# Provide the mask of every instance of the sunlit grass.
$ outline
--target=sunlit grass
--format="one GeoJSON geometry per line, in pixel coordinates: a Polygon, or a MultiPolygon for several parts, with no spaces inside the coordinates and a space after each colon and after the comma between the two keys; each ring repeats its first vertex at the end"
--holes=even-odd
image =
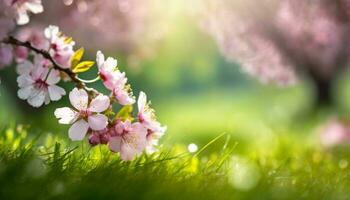
{"type": "Polygon", "coordinates": [[[85,143],[70,143],[56,136],[43,134],[35,138],[30,137],[25,126],[13,126],[2,128],[0,142],[0,193],[1,199],[48,199],[104,199],[108,198],[133,199],[282,199],[346,199],[350,188],[349,157],[348,147],[340,147],[331,151],[323,149],[314,144],[303,141],[301,137],[277,136],[273,145],[258,149],[253,147],[250,151],[238,152],[240,144],[232,139],[229,134],[222,134],[207,141],[207,145],[200,145],[196,152],[190,153],[185,145],[164,145],[159,152],[152,155],[144,155],[131,162],[120,161],[117,154],[110,153],[105,147],[97,147],[91,148],[85,143]],[[213,144],[222,148],[209,149],[213,144]]]}

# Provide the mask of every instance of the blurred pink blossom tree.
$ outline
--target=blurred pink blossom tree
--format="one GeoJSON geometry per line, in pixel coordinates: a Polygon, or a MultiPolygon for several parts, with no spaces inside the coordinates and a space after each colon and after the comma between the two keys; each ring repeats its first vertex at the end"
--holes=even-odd
{"type": "Polygon", "coordinates": [[[265,83],[276,83],[283,86],[295,83],[300,77],[305,76],[314,81],[317,104],[331,104],[331,85],[335,78],[349,63],[350,51],[349,47],[350,23],[350,0],[263,0],[259,1],[227,0],[205,0],[200,3],[196,14],[203,29],[214,37],[222,53],[228,60],[240,63],[243,70],[265,83]]]}

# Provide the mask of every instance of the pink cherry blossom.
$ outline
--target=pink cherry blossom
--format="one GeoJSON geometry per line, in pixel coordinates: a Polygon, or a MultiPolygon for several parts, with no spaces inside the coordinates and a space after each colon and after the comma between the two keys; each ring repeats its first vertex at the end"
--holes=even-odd
{"type": "Polygon", "coordinates": [[[7,65],[11,64],[13,58],[12,47],[9,45],[4,44],[0,44],[0,69],[6,66],[7,65]]]}
{"type": "MultiPolygon", "coordinates": [[[[39,28],[35,26],[31,27],[27,27],[22,29],[18,32],[16,38],[22,41],[30,42],[31,45],[39,49],[48,49],[49,45],[49,44],[44,35],[40,30],[39,32],[39,28]]],[[[23,62],[26,58],[27,60],[30,51],[27,48],[23,47],[15,47],[14,50],[15,59],[17,63],[23,62]]]]}
{"type": "Polygon", "coordinates": [[[45,64],[46,62],[41,59],[35,59],[34,64],[27,60],[22,63],[18,66],[17,71],[19,75],[17,79],[18,85],[20,89],[18,91],[18,95],[20,99],[27,100],[28,103],[34,107],[41,107],[45,102],[46,106],[50,101],[56,101],[60,100],[62,96],[66,94],[64,89],[56,85],[60,80],[60,76],[59,71],[52,69],[48,68],[45,64]]]}
{"type": "Polygon", "coordinates": [[[12,5],[15,9],[17,13],[16,19],[18,25],[23,25],[28,23],[29,22],[29,18],[28,13],[30,12],[36,14],[43,12],[43,8],[41,0],[12,0],[11,3],[12,5]]]}
{"type": "Polygon", "coordinates": [[[124,86],[114,88],[113,92],[114,96],[121,105],[131,105],[135,103],[136,102],[134,98],[131,94],[129,86],[128,86],[122,85],[124,86]]]}
{"type": "Polygon", "coordinates": [[[70,68],[70,60],[74,53],[73,47],[76,43],[69,38],[65,36],[63,36],[58,27],[50,25],[50,26],[46,28],[44,32],[45,36],[49,41],[50,45],[49,53],[58,64],[63,68],[70,68]]]}
{"type": "Polygon", "coordinates": [[[340,144],[349,143],[350,141],[350,124],[346,122],[338,120],[339,119],[330,119],[324,126],[320,131],[320,134],[321,144],[327,147],[332,147],[340,144]]]}
{"type": "Polygon", "coordinates": [[[110,136],[108,145],[111,151],[116,152],[120,152],[121,159],[126,160],[132,160],[136,156],[140,154],[146,148],[147,142],[146,136],[148,132],[142,124],[138,122],[132,123],[128,120],[124,122],[120,121],[114,126],[114,130],[112,131],[110,136]]]}
{"type": "Polygon", "coordinates": [[[154,111],[149,105],[147,102],[147,97],[145,93],[144,92],[140,92],[138,100],[138,119],[141,124],[147,129],[147,140],[148,142],[147,149],[149,152],[153,152],[155,150],[154,146],[158,144],[158,140],[163,136],[167,128],[167,127],[161,125],[156,119],[154,111]]]}
{"type": "Polygon", "coordinates": [[[113,58],[109,57],[105,60],[105,58],[101,51],[98,51],[96,56],[96,60],[99,70],[99,74],[106,88],[107,88],[113,92],[114,96],[118,102],[122,105],[130,105],[135,103],[135,99],[132,96],[129,87],[125,84],[127,84],[127,79],[124,72],[120,72],[120,71],[117,67],[117,60],[113,58]]]}
{"type": "Polygon", "coordinates": [[[105,129],[108,123],[108,119],[105,115],[100,113],[105,111],[109,108],[110,104],[109,97],[101,94],[92,99],[90,103],[88,93],[84,89],[80,89],[74,88],[69,94],[69,98],[72,105],[73,105],[74,109],[66,107],[56,109],[55,116],[59,119],[59,123],[64,124],[73,124],[69,130],[69,136],[73,141],[77,141],[82,140],[85,136],[89,129],[89,128],[94,131],[99,131],[105,129]]]}

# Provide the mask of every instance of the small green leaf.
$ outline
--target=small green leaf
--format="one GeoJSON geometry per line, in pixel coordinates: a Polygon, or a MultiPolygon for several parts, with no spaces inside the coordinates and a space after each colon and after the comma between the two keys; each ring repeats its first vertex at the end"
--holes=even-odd
{"type": "Polygon", "coordinates": [[[84,54],[84,49],[83,47],[81,48],[76,51],[75,52],[71,59],[71,68],[74,69],[78,64],[82,58],[84,54]]]}
{"type": "Polygon", "coordinates": [[[84,61],[82,62],[81,62],[78,64],[76,66],[72,71],[75,73],[80,73],[85,72],[91,68],[95,63],[94,61],[84,61]]]}
{"type": "Polygon", "coordinates": [[[133,119],[132,115],[133,107],[130,105],[125,105],[127,106],[123,106],[119,111],[116,116],[116,119],[119,119],[123,121],[128,120],[132,121],[133,119]]]}

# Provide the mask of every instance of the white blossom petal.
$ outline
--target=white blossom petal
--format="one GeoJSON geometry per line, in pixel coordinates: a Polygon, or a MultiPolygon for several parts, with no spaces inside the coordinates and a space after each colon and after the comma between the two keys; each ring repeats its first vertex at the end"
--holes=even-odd
{"type": "Polygon", "coordinates": [[[76,122],[70,127],[69,132],[69,138],[73,141],[79,141],[83,140],[89,128],[89,124],[84,120],[82,119],[76,122]]]}
{"type": "Polygon", "coordinates": [[[50,101],[50,96],[48,92],[45,92],[45,100],[44,101],[45,105],[48,105],[49,104],[51,100],[50,101]]]}
{"type": "Polygon", "coordinates": [[[35,1],[26,2],[26,6],[28,10],[35,14],[37,14],[43,12],[43,7],[41,3],[41,0],[33,0],[35,1]]]}
{"type": "Polygon", "coordinates": [[[69,98],[71,103],[76,109],[81,110],[86,110],[88,106],[88,95],[86,91],[82,89],[80,89],[74,88],[69,94],[69,98]]]}
{"type": "Polygon", "coordinates": [[[111,71],[113,71],[117,66],[117,60],[111,57],[108,57],[104,64],[104,67],[111,71]]]}
{"type": "Polygon", "coordinates": [[[42,106],[45,100],[45,95],[47,94],[43,91],[37,91],[37,92],[35,91],[28,99],[28,103],[34,107],[38,107],[42,106]]]}
{"type": "Polygon", "coordinates": [[[27,74],[24,74],[17,77],[17,82],[19,87],[25,87],[33,84],[34,82],[34,81],[31,76],[27,74]]]}
{"type": "Polygon", "coordinates": [[[29,74],[34,67],[33,63],[27,60],[25,60],[17,66],[16,70],[19,75],[25,74],[29,74]]]}
{"type": "Polygon", "coordinates": [[[91,101],[89,108],[90,111],[95,112],[102,112],[106,110],[110,105],[110,101],[109,97],[104,95],[100,94],[91,101]]]}
{"type": "Polygon", "coordinates": [[[139,112],[140,112],[144,111],[147,101],[147,97],[145,93],[141,91],[139,95],[138,102],[138,108],[139,112]]]}
{"type": "Polygon", "coordinates": [[[94,114],[96,115],[92,115],[88,117],[88,122],[90,126],[91,129],[94,130],[101,130],[105,128],[106,128],[106,127],[108,123],[108,119],[105,115],[101,114],[94,114]]]}
{"type": "Polygon", "coordinates": [[[105,60],[103,53],[101,51],[97,51],[96,57],[96,61],[97,65],[99,68],[103,66],[104,62],[104,58],[105,60]]]}
{"type": "Polygon", "coordinates": [[[51,70],[46,80],[46,82],[48,85],[52,85],[57,84],[60,80],[60,74],[58,70],[51,70]]]}
{"type": "Polygon", "coordinates": [[[136,151],[130,144],[126,143],[122,143],[121,147],[120,156],[122,160],[129,161],[133,160],[135,156],[139,154],[140,153],[136,151]]]}
{"type": "Polygon", "coordinates": [[[59,123],[62,124],[72,124],[77,118],[77,112],[68,107],[64,107],[62,108],[57,108],[54,113],[55,117],[59,119],[59,123]]]}
{"type": "Polygon", "coordinates": [[[49,26],[44,30],[44,34],[47,39],[51,39],[56,37],[57,36],[59,32],[59,28],[56,26],[51,25],[49,26]]]}
{"type": "Polygon", "coordinates": [[[66,94],[65,90],[62,88],[58,86],[54,85],[50,85],[48,88],[48,90],[49,96],[52,101],[56,101],[60,100],[62,96],[66,94]]]}
{"type": "Polygon", "coordinates": [[[19,25],[23,25],[28,23],[29,21],[29,17],[26,11],[24,10],[20,10],[22,11],[18,11],[17,17],[16,21],[17,19],[17,24],[19,25]]]}
{"type": "Polygon", "coordinates": [[[33,91],[33,87],[30,85],[31,86],[24,87],[19,89],[17,93],[19,98],[23,100],[28,99],[30,95],[31,95],[33,91]]]}

